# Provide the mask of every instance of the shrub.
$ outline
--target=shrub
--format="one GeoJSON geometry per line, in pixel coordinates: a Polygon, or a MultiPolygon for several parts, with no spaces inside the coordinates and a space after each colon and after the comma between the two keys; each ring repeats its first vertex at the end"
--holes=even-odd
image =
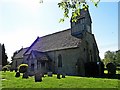
{"type": "Polygon", "coordinates": [[[27,72],[28,66],[27,64],[21,64],[18,68],[20,73],[24,73],[27,72]]]}
{"type": "Polygon", "coordinates": [[[8,69],[9,71],[11,69],[11,65],[6,65],[6,66],[8,69]]]}
{"type": "Polygon", "coordinates": [[[4,66],[2,69],[2,71],[6,72],[7,70],[8,72],[8,67],[4,66]]]}
{"type": "Polygon", "coordinates": [[[5,65],[2,69],[2,71],[6,72],[4,71],[9,71],[11,67],[11,65],[5,65]]]}

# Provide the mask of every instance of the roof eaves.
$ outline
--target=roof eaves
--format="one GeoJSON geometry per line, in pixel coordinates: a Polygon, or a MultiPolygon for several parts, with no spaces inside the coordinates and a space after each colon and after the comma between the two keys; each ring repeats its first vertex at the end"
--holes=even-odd
{"type": "Polygon", "coordinates": [[[28,51],[29,53],[29,50],[33,47],[31,46],[35,46],[34,45],[39,39],[39,37],[36,38],[36,39],[26,51],[23,55],[25,55],[28,51]]]}

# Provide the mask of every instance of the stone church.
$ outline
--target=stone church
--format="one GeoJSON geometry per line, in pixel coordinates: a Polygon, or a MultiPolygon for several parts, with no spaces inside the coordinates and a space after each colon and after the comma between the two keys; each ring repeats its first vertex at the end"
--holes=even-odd
{"type": "Polygon", "coordinates": [[[31,74],[33,74],[38,71],[46,73],[50,71],[54,73],[64,73],[67,75],[76,75],[85,76],[85,63],[90,62],[98,62],[100,61],[99,52],[95,38],[94,34],[92,32],[92,22],[89,11],[87,10],[81,10],[81,14],[78,18],[77,22],[71,22],[70,20],[71,26],[71,28],[51,34],[41,37],[37,37],[37,39],[27,48],[23,49],[16,54],[16,55],[17,56],[13,57],[13,67],[16,67],[21,63],[26,63],[29,65],[28,72],[31,74]],[[20,56],[20,57],[19,56],[20,52],[22,52],[20,56]],[[19,58],[14,58],[18,56],[19,58]],[[17,64],[18,62],[19,64],[17,64]]]}

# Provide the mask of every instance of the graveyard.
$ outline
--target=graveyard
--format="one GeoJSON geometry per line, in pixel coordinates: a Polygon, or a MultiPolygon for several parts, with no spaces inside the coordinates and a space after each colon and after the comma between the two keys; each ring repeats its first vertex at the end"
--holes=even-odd
{"type": "MultiPolygon", "coordinates": [[[[75,76],[67,76],[66,74],[65,78],[62,78],[62,76],[60,76],[60,79],[58,79],[56,74],[53,74],[50,78],[46,73],[43,78],[42,76],[42,81],[40,82],[35,82],[34,76],[30,76],[27,78],[22,78],[23,74],[20,73],[20,77],[15,77],[15,74],[17,73],[8,71],[5,72],[1,71],[0,74],[2,74],[2,79],[1,77],[2,84],[2,88],[118,88],[119,84],[118,85],[119,80],[117,79],[100,78],[85,77],[75,76]]],[[[120,73],[120,72],[118,72],[116,73],[120,73]]]]}

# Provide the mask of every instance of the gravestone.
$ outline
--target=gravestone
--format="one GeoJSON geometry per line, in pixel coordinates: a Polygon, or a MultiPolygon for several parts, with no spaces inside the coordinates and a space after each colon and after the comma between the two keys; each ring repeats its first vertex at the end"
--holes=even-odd
{"type": "Polygon", "coordinates": [[[41,82],[42,80],[42,73],[36,73],[34,77],[35,78],[35,82],[41,82]]]}
{"type": "Polygon", "coordinates": [[[16,72],[15,78],[16,77],[20,77],[20,72],[16,72]]]}
{"type": "Polygon", "coordinates": [[[65,78],[65,73],[63,73],[62,76],[62,78],[65,78]]]}
{"type": "Polygon", "coordinates": [[[59,79],[61,79],[60,76],[59,72],[57,75],[58,80],[59,79]]]}
{"type": "Polygon", "coordinates": [[[48,73],[48,77],[52,77],[52,72],[48,72],[47,75],[48,73]]]}
{"type": "Polygon", "coordinates": [[[27,80],[28,76],[28,72],[24,72],[26,73],[23,73],[23,77],[21,78],[26,78],[27,80]]]}
{"type": "Polygon", "coordinates": [[[15,72],[17,72],[17,69],[15,69],[15,72]]]}
{"type": "Polygon", "coordinates": [[[108,77],[114,77],[116,74],[116,67],[114,63],[109,63],[106,65],[108,72],[108,77]]]}
{"type": "Polygon", "coordinates": [[[45,73],[42,73],[42,77],[45,77],[44,74],[45,73]]]}
{"type": "Polygon", "coordinates": [[[10,72],[13,72],[13,69],[10,69],[10,72]]]}

